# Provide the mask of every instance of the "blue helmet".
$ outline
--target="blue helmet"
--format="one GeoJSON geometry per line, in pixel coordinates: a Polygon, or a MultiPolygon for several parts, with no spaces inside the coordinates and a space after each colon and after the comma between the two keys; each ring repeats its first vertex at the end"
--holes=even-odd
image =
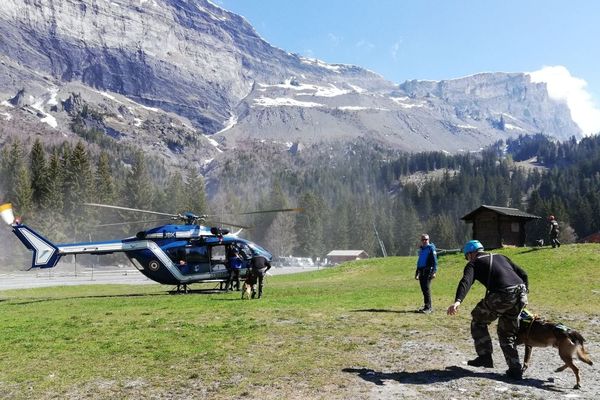
{"type": "Polygon", "coordinates": [[[484,249],[483,245],[477,240],[471,240],[465,244],[464,249],[463,247],[463,252],[465,256],[469,253],[477,251],[482,250],[484,249]]]}

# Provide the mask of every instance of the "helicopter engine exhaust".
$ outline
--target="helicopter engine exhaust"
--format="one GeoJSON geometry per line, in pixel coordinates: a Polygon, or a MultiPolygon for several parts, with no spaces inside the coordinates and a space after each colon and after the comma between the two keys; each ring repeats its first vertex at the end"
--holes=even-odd
{"type": "Polygon", "coordinates": [[[2,219],[6,224],[11,225],[15,222],[15,219],[11,203],[0,204],[0,215],[2,219]]]}

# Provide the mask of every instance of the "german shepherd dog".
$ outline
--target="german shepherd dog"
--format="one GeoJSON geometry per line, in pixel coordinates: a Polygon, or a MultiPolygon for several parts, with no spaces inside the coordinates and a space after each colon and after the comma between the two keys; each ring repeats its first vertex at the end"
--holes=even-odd
{"type": "Polygon", "coordinates": [[[532,347],[545,347],[550,346],[557,347],[564,365],[555,370],[555,372],[563,372],[568,366],[574,372],[576,379],[576,384],[573,389],[580,389],[580,381],[579,368],[573,363],[575,355],[582,361],[590,365],[594,365],[584,347],[584,339],[580,333],[561,324],[543,320],[531,314],[524,309],[525,317],[521,314],[522,318],[517,339],[517,344],[525,344],[525,356],[522,370],[524,371],[528,368],[531,356],[532,347]]]}
{"type": "Polygon", "coordinates": [[[257,278],[254,273],[254,272],[250,270],[247,274],[244,283],[242,287],[242,292],[241,299],[247,299],[254,298],[255,289],[254,289],[257,282],[257,278]]]}

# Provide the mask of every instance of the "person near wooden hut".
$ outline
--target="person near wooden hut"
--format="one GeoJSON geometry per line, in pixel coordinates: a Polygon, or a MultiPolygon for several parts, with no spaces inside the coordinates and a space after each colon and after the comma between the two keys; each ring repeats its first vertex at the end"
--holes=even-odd
{"type": "Polygon", "coordinates": [[[557,221],[553,215],[550,215],[548,218],[550,225],[550,229],[549,234],[551,241],[552,248],[560,247],[561,243],[558,239],[559,233],[559,225],[557,221]]]}

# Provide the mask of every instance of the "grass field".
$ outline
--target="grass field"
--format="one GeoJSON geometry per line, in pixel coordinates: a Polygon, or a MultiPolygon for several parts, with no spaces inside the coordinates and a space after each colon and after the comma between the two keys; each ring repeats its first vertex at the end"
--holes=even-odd
{"type": "MultiPolygon", "coordinates": [[[[263,300],[241,301],[239,293],[195,293],[187,295],[169,295],[161,285],[126,286],[122,285],[61,287],[0,292],[0,398],[23,399],[68,398],[291,398],[360,398],[369,387],[365,382],[357,383],[356,375],[343,372],[349,369],[402,370],[403,360],[385,352],[418,335],[455,348],[469,358],[473,355],[469,332],[470,310],[485,292],[477,282],[467,297],[457,318],[445,316],[445,309],[451,302],[465,262],[460,254],[440,257],[440,271],[432,287],[435,312],[430,315],[414,314],[414,310],[423,304],[418,282],[414,280],[415,257],[394,257],[354,262],[337,267],[309,273],[268,277],[263,300]]],[[[583,333],[589,339],[598,338],[600,320],[600,245],[566,245],[558,249],[506,249],[501,251],[526,270],[530,278],[530,309],[548,318],[560,320],[583,333]]]]}

